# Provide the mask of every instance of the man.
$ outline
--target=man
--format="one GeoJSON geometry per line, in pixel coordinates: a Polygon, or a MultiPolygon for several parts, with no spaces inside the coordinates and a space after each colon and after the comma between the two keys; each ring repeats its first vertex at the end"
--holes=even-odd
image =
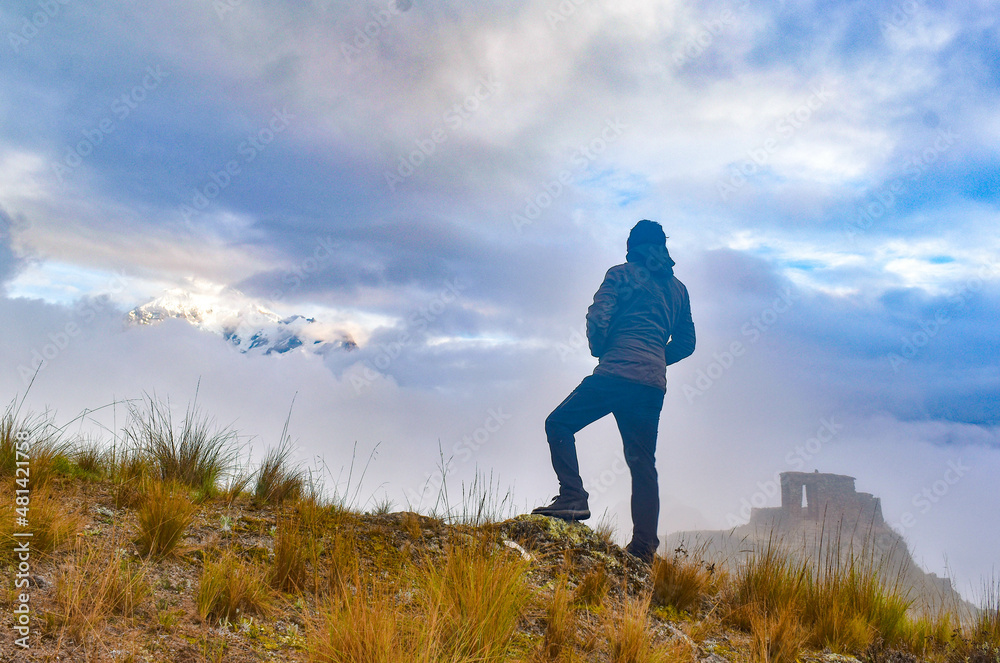
{"type": "Polygon", "coordinates": [[[696,343],[687,289],[673,274],[674,261],[669,256],[663,229],[656,221],[640,220],[629,233],[626,262],[609,269],[587,312],[587,333],[591,354],[600,360],[595,370],[546,418],[545,427],[552,463],[559,482],[559,494],[550,505],[537,508],[532,512],[572,521],[590,518],[587,493],[580,477],[574,433],[611,412],[615,417],[623,442],[625,459],[632,475],[631,509],[634,535],[625,550],[650,563],[658,546],[657,527],[659,504],[655,452],[658,423],[666,388],[666,367],[691,355],[696,343]]]}

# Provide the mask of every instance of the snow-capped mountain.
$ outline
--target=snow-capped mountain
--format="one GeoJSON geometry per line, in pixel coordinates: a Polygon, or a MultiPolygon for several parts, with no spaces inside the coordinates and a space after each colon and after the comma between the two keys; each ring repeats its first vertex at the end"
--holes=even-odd
{"type": "Polygon", "coordinates": [[[284,318],[255,301],[232,289],[207,293],[196,293],[180,289],[172,289],[161,296],[131,310],[126,317],[129,324],[144,325],[155,324],[171,318],[182,319],[202,330],[217,334],[245,353],[249,352],[262,354],[285,353],[298,348],[313,353],[321,354],[335,350],[350,350],[357,347],[350,334],[311,318],[295,315],[284,318]]]}

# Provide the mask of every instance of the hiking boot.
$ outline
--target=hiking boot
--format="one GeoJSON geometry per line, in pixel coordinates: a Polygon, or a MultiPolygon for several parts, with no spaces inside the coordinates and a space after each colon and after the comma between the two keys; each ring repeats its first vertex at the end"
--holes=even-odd
{"type": "Polygon", "coordinates": [[[586,497],[566,496],[560,494],[559,496],[555,497],[551,504],[534,509],[531,513],[535,515],[543,515],[553,517],[572,522],[585,520],[591,517],[591,514],[586,497]]]}
{"type": "Polygon", "coordinates": [[[626,546],[625,551],[634,557],[647,564],[652,565],[654,560],[655,550],[656,549],[639,545],[632,541],[626,546]]]}

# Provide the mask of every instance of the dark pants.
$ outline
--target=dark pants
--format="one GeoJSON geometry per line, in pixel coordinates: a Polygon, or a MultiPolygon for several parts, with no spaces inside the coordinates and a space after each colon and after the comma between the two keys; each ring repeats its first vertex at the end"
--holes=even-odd
{"type": "Polygon", "coordinates": [[[545,430],[550,448],[552,463],[560,484],[560,494],[588,497],[580,475],[574,433],[610,413],[614,414],[623,441],[624,455],[632,477],[631,511],[633,522],[633,543],[644,548],[655,549],[659,543],[656,533],[659,505],[655,452],[659,416],[663,405],[664,393],[657,388],[618,378],[600,375],[589,375],[545,420],[545,430]]]}

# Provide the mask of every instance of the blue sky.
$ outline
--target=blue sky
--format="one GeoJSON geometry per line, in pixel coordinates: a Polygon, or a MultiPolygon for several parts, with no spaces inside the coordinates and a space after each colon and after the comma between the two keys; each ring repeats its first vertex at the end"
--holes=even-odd
{"type": "MultiPolygon", "coordinates": [[[[991,572],[1000,542],[992,484],[1000,469],[998,196],[1000,192],[1000,35],[995,8],[988,2],[659,2],[539,1],[488,3],[217,0],[100,7],[80,2],[7,2],[0,15],[0,274],[5,340],[0,347],[4,389],[11,398],[25,390],[21,368],[74,325],[31,389],[30,403],[72,414],[147,391],[188,399],[200,377],[202,402],[263,445],[276,436],[296,392],[294,426],[305,456],[322,455],[331,468],[349,464],[353,445],[375,455],[365,490],[404,505],[439,462],[438,448],[457,450],[449,482],[491,471],[527,507],[554,491],[542,430],[544,417],[595,365],[579,336],[586,307],[608,267],[622,261],[628,229],[643,217],[665,226],[678,275],[690,288],[699,344],[694,356],[672,368],[661,426],[662,530],[719,526],[775,472],[790,470],[786,457],[830,416],[843,427],[808,465],[857,477],[859,489],[882,496],[887,519],[896,522],[958,459],[974,465],[904,532],[928,569],[952,571],[965,591],[991,572]],[[122,325],[122,313],[176,287],[223,299],[238,291],[285,315],[308,314],[354,336],[358,350],[325,357],[247,357],[180,323],[138,330],[122,325]],[[467,443],[499,409],[503,425],[473,449],[467,443]]],[[[596,487],[594,510],[617,515],[625,531],[628,481],[613,469],[621,452],[613,424],[603,421],[579,437],[585,481],[596,487]]]]}

